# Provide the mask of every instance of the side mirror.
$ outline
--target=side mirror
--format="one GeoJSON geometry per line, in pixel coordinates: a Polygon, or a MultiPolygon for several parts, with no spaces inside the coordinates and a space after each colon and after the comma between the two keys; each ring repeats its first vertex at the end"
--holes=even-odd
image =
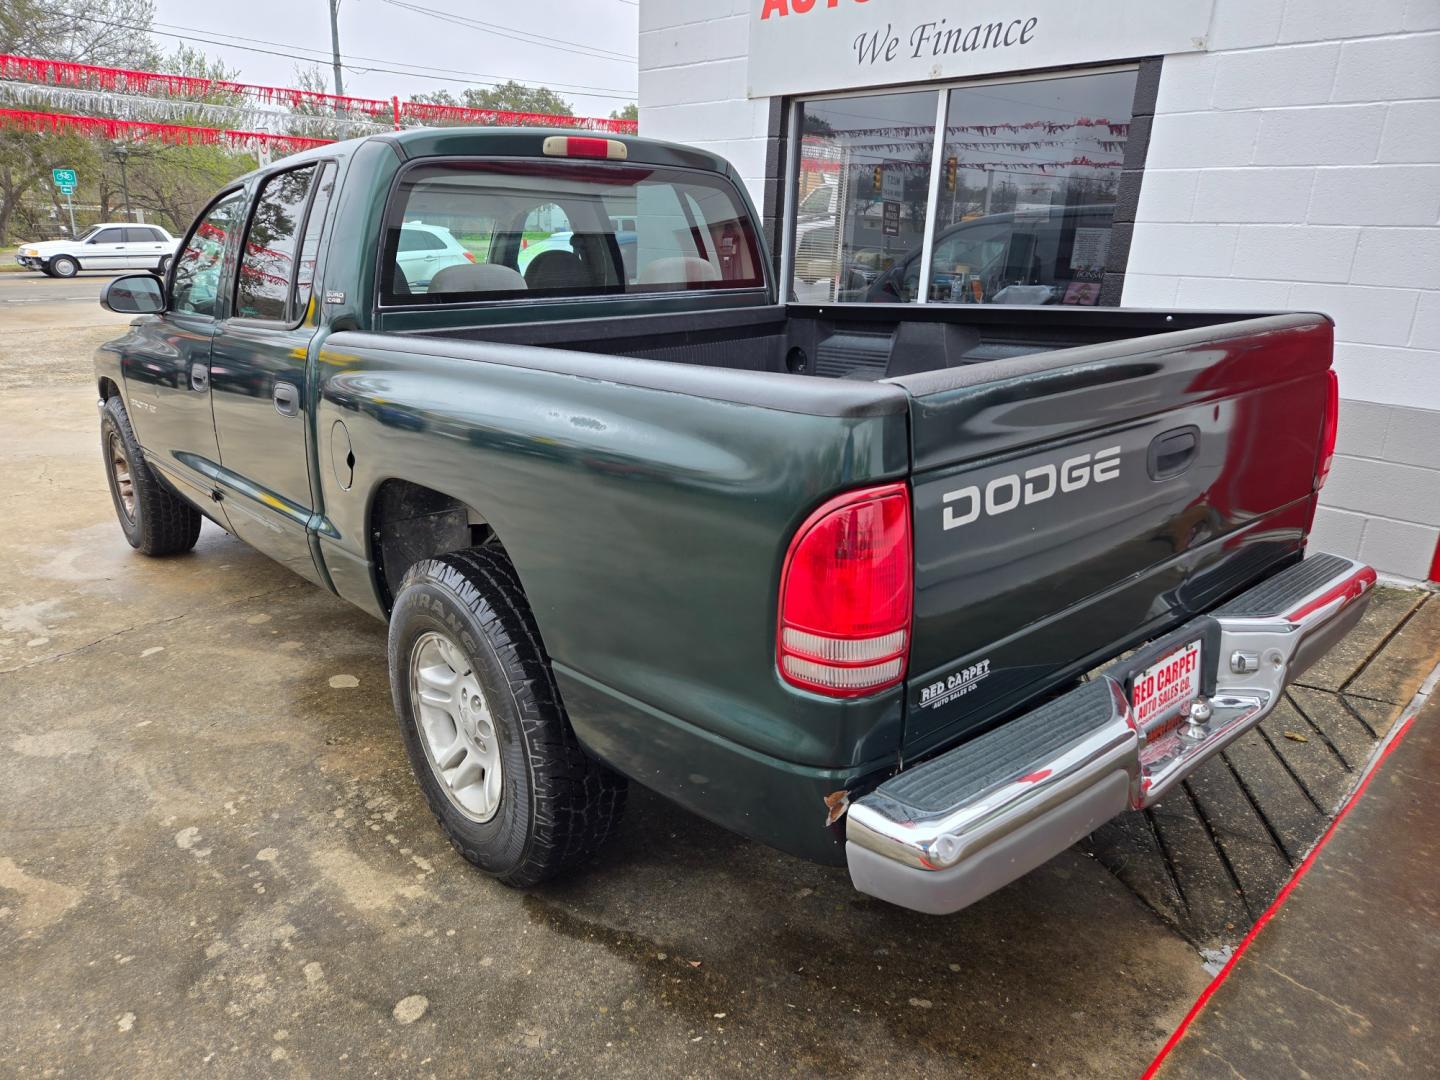
{"type": "Polygon", "coordinates": [[[100,295],[101,306],[113,312],[124,314],[151,314],[163,312],[165,306],[164,285],[152,274],[138,274],[112,279],[105,284],[100,295]]]}

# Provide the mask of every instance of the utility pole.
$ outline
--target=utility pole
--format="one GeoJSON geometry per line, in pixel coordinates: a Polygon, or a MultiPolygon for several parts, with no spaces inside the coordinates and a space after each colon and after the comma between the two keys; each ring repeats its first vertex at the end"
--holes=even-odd
{"type": "Polygon", "coordinates": [[[329,0],[330,21],[332,42],[332,58],[335,93],[338,97],[344,95],[338,30],[338,12],[341,0],[329,0]]]}
{"type": "Polygon", "coordinates": [[[113,151],[120,165],[125,218],[127,222],[131,221],[131,216],[126,168],[126,162],[128,155],[128,148],[122,145],[117,145],[113,151]]]}

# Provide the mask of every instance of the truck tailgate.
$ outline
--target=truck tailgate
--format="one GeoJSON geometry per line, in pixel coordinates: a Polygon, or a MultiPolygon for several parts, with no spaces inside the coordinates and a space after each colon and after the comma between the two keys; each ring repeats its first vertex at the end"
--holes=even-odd
{"type": "Polygon", "coordinates": [[[1314,482],[1331,364],[1332,326],[1322,315],[1281,315],[896,378],[911,396],[915,585],[914,632],[906,694],[905,755],[913,757],[980,726],[1072,679],[1120,650],[1176,625],[1299,555],[1315,506],[1314,482]]]}

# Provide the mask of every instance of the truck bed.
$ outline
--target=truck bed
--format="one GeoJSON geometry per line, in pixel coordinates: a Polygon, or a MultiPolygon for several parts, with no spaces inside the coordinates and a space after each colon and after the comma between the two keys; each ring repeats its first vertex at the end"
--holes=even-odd
{"type": "MultiPolygon", "coordinates": [[[[773,421],[776,438],[801,437],[800,415],[898,420],[915,521],[915,619],[901,745],[907,759],[950,744],[1235,593],[1300,557],[1314,508],[1313,482],[1331,348],[1331,325],[1324,316],[979,306],[795,305],[616,319],[566,320],[407,334],[425,354],[523,366],[791,413],[797,419],[773,421]],[[965,672],[986,671],[972,686],[965,672]]],[[[784,459],[755,445],[744,451],[754,470],[785,470],[784,459]]]]}
{"type": "Polygon", "coordinates": [[[1038,353],[1192,329],[1211,328],[1264,317],[1266,313],[976,305],[841,304],[793,305],[609,318],[534,321],[413,331],[411,336],[518,344],[739,370],[864,380],[875,380],[1007,360],[1038,353]]]}

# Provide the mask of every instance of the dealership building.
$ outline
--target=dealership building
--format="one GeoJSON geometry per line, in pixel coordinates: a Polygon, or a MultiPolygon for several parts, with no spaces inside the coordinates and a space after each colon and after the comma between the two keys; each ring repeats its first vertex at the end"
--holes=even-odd
{"type": "Polygon", "coordinates": [[[1311,546],[1366,560],[1391,578],[1440,579],[1440,0],[1111,0],[1089,5],[1057,0],[640,0],[640,128],[642,135],[703,146],[732,161],[763,215],[776,266],[798,301],[1053,304],[1327,312],[1334,320],[1342,406],[1338,454],[1323,493],[1311,546]]]}

